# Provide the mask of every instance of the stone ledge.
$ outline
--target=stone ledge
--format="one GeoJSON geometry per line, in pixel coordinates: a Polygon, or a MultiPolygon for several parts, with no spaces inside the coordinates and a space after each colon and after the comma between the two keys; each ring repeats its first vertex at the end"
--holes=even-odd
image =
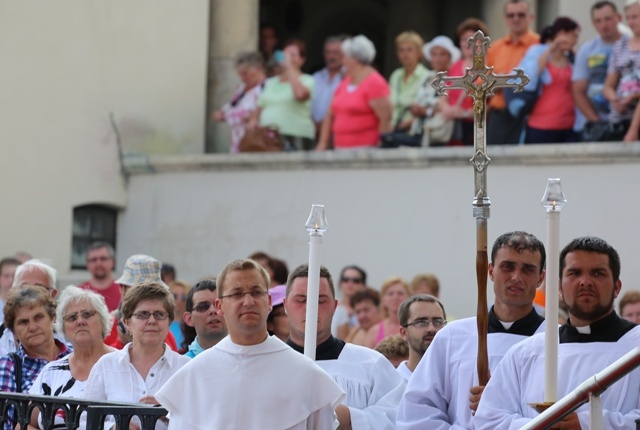
{"type": "MultiPolygon", "coordinates": [[[[473,153],[472,147],[443,147],[432,148],[369,149],[346,151],[274,153],[169,155],[160,156],[126,155],[124,161],[125,169],[132,175],[159,173],[204,171],[307,170],[388,168],[392,169],[407,168],[424,168],[448,166],[467,166],[473,153]]],[[[601,164],[606,163],[633,163],[640,162],[640,145],[617,142],[595,143],[489,146],[488,153],[492,164],[507,165],[601,164]]]]}

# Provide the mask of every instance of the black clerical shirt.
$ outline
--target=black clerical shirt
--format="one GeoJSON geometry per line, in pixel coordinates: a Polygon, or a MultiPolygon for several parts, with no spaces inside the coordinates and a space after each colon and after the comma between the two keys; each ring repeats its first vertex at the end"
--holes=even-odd
{"type": "Polygon", "coordinates": [[[489,313],[489,324],[488,333],[506,333],[527,336],[531,336],[536,333],[536,331],[540,325],[545,319],[537,313],[534,308],[524,317],[514,322],[507,331],[494,313],[494,309],[493,305],[489,313]]]}
{"type": "Polygon", "coordinates": [[[577,329],[570,324],[570,320],[565,324],[560,327],[559,334],[559,339],[560,343],[577,343],[600,342],[616,342],[637,325],[621,318],[613,311],[607,316],[591,324],[590,325],[590,334],[579,333],[577,329]]]}
{"type": "MultiPolygon", "coordinates": [[[[327,360],[333,360],[338,358],[343,349],[345,345],[345,341],[330,336],[327,340],[318,345],[316,349],[316,361],[327,360]]],[[[304,347],[296,344],[289,338],[286,343],[295,350],[301,353],[304,353],[304,347]]]]}

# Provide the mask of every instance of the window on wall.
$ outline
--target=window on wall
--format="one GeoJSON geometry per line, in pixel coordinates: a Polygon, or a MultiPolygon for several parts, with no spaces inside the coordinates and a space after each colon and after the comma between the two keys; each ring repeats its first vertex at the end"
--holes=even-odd
{"type": "Polygon", "coordinates": [[[97,241],[104,241],[112,245],[115,250],[117,210],[106,206],[98,205],[85,205],[74,208],[73,219],[73,228],[71,265],[73,269],[86,269],[86,250],[91,243],[97,241]]]}

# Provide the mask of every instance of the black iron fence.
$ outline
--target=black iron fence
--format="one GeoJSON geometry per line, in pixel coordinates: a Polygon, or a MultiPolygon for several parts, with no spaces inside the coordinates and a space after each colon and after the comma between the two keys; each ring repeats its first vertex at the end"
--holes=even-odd
{"type": "Polygon", "coordinates": [[[128,430],[130,421],[135,417],[139,417],[141,430],[154,430],[157,420],[163,420],[167,413],[165,409],[148,405],[143,405],[108,402],[98,402],[69,398],[45,396],[34,396],[26,394],[10,393],[0,393],[0,408],[3,423],[7,418],[8,413],[13,405],[14,424],[20,424],[19,429],[26,430],[34,409],[39,409],[43,429],[48,430],[53,428],[56,416],[64,416],[65,423],[68,430],[74,430],[80,427],[80,417],[83,412],[87,412],[86,430],[103,430],[105,419],[110,415],[114,417],[116,429],[128,430]]]}

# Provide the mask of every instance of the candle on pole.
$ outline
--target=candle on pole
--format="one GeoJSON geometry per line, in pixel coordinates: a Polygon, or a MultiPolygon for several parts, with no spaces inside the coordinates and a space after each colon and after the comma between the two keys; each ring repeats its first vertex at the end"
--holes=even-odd
{"type": "Polygon", "coordinates": [[[305,338],[304,343],[304,355],[314,360],[316,351],[318,311],[320,271],[320,250],[322,242],[322,236],[327,229],[328,225],[324,212],[324,205],[313,204],[310,214],[305,226],[309,234],[310,241],[308,271],[308,280],[306,310],[305,338]]]}
{"type": "Polygon", "coordinates": [[[552,403],[557,401],[558,346],[559,341],[558,332],[559,259],[559,233],[560,213],[566,202],[561,186],[560,178],[548,178],[545,192],[541,202],[547,212],[546,286],[545,295],[545,317],[546,321],[545,338],[545,376],[544,403],[552,403]]]}

